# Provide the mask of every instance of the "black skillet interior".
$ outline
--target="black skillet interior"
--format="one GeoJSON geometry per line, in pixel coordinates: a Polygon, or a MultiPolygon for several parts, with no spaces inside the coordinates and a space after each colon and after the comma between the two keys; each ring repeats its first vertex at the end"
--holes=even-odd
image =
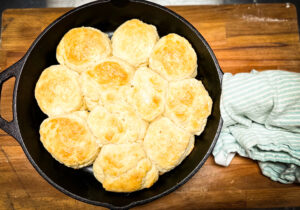
{"type": "Polygon", "coordinates": [[[103,205],[110,208],[117,207],[127,207],[150,201],[163,195],[175,189],[189,179],[201,166],[209,154],[218,135],[221,122],[219,109],[221,72],[218,65],[215,57],[207,44],[200,34],[197,32],[180,17],[170,12],[164,8],[148,2],[130,0],[126,1],[101,1],[92,3],[74,10],[66,15],[54,24],[50,26],[37,42],[35,42],[29,51],[20,78],[17,91],[17,116],[20,132],[24,143],[23,147],[29,159],[43,177],[47,179],[50,183],[65,193],[74,198],[96,205],[103,205]],[[41,123],[46,116],[41,112],[34,97],[34,91],[35,85],[43,69],[49,66],[57,63],[55,55],[56,53],[56,47],[64,34],[71,28],[83,26],[91,26],[110,34],[121,24],[130,18],[138,18],[145,22],[156,26],[160,36],[173,32],[187,38],[194,48],[198,56],[198,72],[197,79],[202,80],[214,102],[213,107],[212,114],[209,118],[205,131],[200,136],[196,138],[195,147],[191,154],[177,167],[172,171],[161,176],[158,181],[151,188],[132,193],[124,194],[108,192],[103,189],[100,183],[96,181],[90,168],[76,170],[68,168],[54,160],[51,156],[43,147],[39,140],[39,127],[41,123]]]}

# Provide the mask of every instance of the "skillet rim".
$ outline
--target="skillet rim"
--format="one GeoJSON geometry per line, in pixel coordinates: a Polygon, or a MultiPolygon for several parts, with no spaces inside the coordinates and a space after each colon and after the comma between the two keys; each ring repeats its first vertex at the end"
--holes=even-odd
{"type": "MultiPolygon", "coordinates": [[[[133,207],[139,205],[145,204],[162,197],[174,191],[178,188],[184,184],[193,176],[194,176],[206,161],[215,145],[220,133],[223,122],[221,115],[218,127],[213,140],[209,148],[204,157],[192,171],[183,179],[172,187],[165,191],[159,194],[146,199],[141,200],[132,202],[127,205],[123,206],[116,206],[112,204],[104,202],[90,200],[72,193],[59,185],[47,176],[39,167],[32,158],[25,145],[20,131],[16,106],[17,102],[17,95],[20,78],[23,72],[24,66],[29,56],[42,37],[53,27],[59,22],[63,19],[72,14],[80,10],[100,4],[109,2],[113,2],[115,0],[99,0],[89,3],[85,4],[70,10],[55,20],[44,29],[34,41],[26,53],[17,63],[22,63],[20,70],[16,78],[13,96],[14,101],[13,106],[13,115],[15,118],[15,122],[17,133],[17,140],[20,144],[25,154],[30,162],[38,173],[50,184],[57,189],[70,197],[83,202],[94,205],[98,206],[102,206],[111,209],[128,209],[133,207]]],[[[161,10],[173,16],[179,20],[185,25],[190,28],[193,32],[202,42],[204,44],[212,59],[216,68],[218,74],[220,85],[221,86],[222,81],[223,73],[213,52],[209,45],[197,29],[190,23],[181,16],[169,9],[165,7],[152,2],[140,0],[121,0],[124,1],[142,4],[151,6],[161,10]]]]}

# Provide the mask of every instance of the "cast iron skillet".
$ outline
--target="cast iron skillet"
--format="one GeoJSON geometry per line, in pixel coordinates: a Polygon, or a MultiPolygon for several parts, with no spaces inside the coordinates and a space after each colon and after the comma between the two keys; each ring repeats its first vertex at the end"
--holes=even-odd
{"type": "Polygon", "coordinates": [[[0,128],[15,138],[22,147],[28,159],[41,176],[58,189],[69,196],[87,203],[112,208],[128,208],[151,201],[170,193],[189,180],[199,169],[204,163],[210,154],[218,137],[222,123],[219,107],[221,88],[222,73],[215,56],[207,43],[199,32],[183,18],[166,8],[156,4],[139,0],[102,0],[83,5],[68,12],[49,25],[36,39],[23,58],[0,74],[0,89],[5,81],[11,77],[16,77],[13,98],[13,120],[9,123],[0,116],[0,128]],[[195,147],[190,155],[175,169],[161,176],[158,181],[151,188],[131,193],[114,193],[105,191],[100,184],[93,176],[91,167],[76,170],[66,167],[54,160],[44,148],[39,140],[39,126],[46,117],[39,108],[34,97],[35,84],[44,68],[57,63],[55,56],[56,47],[64,34],[72,28],[82,26],[91,26],[102,30],[110,35],[122,23],[131,18],[138,18],[157,27],[160,37],[172,32],[179,34],[189,40],[198,55],[198,72],[197,79],[201,80],[212,98],[213,102],[213,108],[205,129],[201,136],[196,137],[195,147]]]}

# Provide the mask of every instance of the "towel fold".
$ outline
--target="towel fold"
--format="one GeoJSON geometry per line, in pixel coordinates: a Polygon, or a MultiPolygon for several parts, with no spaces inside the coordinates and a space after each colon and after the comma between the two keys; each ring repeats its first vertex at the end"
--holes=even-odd
{"type": "Polygon", "coordinates": [[[254,70],[249,73],[241,73],[234,75],[227,73],[223,75],[221,103],[220,105],[221,115],[224,121],[222,130],[213,152],[216,163],[227,167],[236,153],[244,157],[248,157],[258,161],[263,174],[275,181],[286,183],[300,182],[300,74],[286,71],[272,70],[259,72],[254,70]]]}

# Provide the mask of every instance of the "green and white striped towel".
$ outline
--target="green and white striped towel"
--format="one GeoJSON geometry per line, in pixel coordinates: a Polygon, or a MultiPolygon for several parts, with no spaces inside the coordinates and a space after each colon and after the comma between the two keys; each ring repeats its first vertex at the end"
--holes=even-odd
{"type": "Polygon", "coordinates": [[[227,167],[236,153],[242,156],[251,158],[258,161],[263,174],[275,181],[286,183],[300,182],[300,73],[294,73],[285,71],[275,70],[264,71],[260,72],[254,70],[249,73],[241,73],[234,75],[228,73],[224,74],[222,85],[221,107],[221,115],[224,121],[223,127],[219,138],[213,152],[216,163],[227,167]]]}

